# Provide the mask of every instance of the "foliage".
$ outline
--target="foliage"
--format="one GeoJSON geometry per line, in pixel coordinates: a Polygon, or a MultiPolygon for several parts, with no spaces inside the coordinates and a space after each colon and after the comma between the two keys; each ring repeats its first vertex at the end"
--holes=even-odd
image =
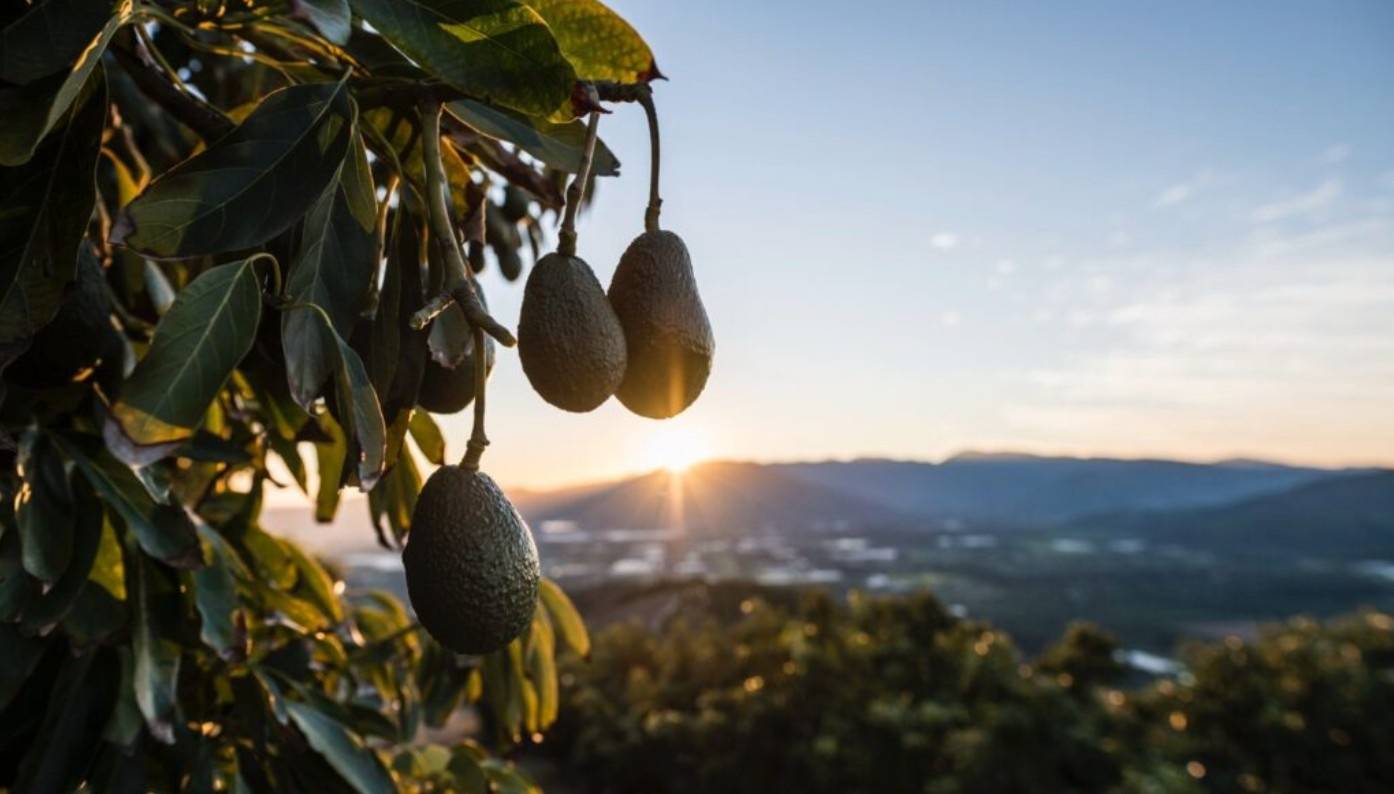
{"type": "Polygon", "coordinates": [[[816,592],[797,602],[752,588],[738,606],[724,606],[720,595],[682,601],[673,619],[656,631],[625,622],[598,634],[590,664],[564,664],[562,718],[542,748],[600,792],[920,791],[1279,792],[1384,792],[1394,781],[1394,765],[1384,752],[1394,730],[1394,618],[1372,611],[1325,626],[1303,619],[1267,629],[1257,640],[1195,645],[1186,652],[1187,674],[1126,689],[1113,640],[1095,628],[1078,625],[1034,663],[1025,663],[1007,637],[988,626],[951,617],[929,594],[879,599],[856,596],[843,606],[816,592]]]}
{"type": "MultiPolygon", "coordinates": [[[[383,546],[401,547],[421,480],[419,456],[445,463],[441,431],[416,401],[428,353],[470,345],[468,321],[425,330],[411,320],[451,279],[448,251],[465,243],[465,219],[489,217],[497,261],[515,263],[524,238],[537,256],[542,213],[560,209],[566,173],[577,170],[592,95],[583,79],[639,84],[659,75],[639,34],[601,4],[486,0],[124,0],[89,2],[34,0],[0,10],[0,583],[0,787],[18,792],[73,790],[531,790],[516,768],[492,755],[548,728],[558,711],[557,656],[588,651],[586,630],[564,594],[547,582],[529,630],[503,650],[480,658],[456,657],[428,638],[399,601],[381,592],[346,593],[339,575],[261,526],[264,490],[285,480],[315,501],[318,520],[333,520],[342,488],[363,490],[383,546]],[[423,729],[446,725],[466,701],[479,707],[486,741],[424,742],[423,729]],[[441,175],[447,189],[445,232],[428,233],[427,180],[441,175]],[[447,102],[438,158],[427,158],[421,130],[447,102]]],[[[599,143],[596,171],[613,176],[618,161],[599,143]]]]}

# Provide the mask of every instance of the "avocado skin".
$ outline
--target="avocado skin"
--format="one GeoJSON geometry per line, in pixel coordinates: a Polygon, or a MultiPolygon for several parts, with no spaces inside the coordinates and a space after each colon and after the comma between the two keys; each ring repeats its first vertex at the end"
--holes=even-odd
{"type": "MultiPolygon", "coordinates": [[[[462,410],[472,402],[475,396],[474,379],[474,351],[472,348],[453,369],[445,367],[428,358],[417,398],[417,405],[433,414],[454,414],[462,410]]],[[[491,373],[495,360],[495,344],[492,338],[485,338],[486,361],[486,374],[491,373]]]]}
{"type": "Polygon", "coordinates": [[[87,245],[83,245],[78,252],[76,278],[54,318],[36,333],[27,351],[4,369],[5,379],[16,385],[29,388],[50,388],[70,382],[84,370],[102,361],[120,366],[122,353],[120,340],[110,321],[112,306],[106,290],[103,268],[87,245]]]}
{"type": "Polygon", "coordinates": [[[506,646],[532,623],[541,575],[537,551],[529,528],[494,481],[483,473],[449,465],[437,470],[423,486],[413,513],[411,529],[403,556],[409,598],[420,622],[433,637],[456,653],[483,655],[506,646]]]}
{"type": "Polygon", "coordinates": [[[673,417],[691,405],[702,392],[710,373],[715,347],[712,329],[698,291],[689,253],[680,236],[668,231],[648,231],[636,238],[625,251],[612,279],[608,296],[622,326],[627,343],[627,370],[616,395],[623,405],[638,415],[659,419],[673,417]]]}
{"type": "Polygon", "coordinates": [[[523,369],[535,391],[552,405],[573,412],[588,412],[599,406],[614,394],[624,376],[626,365],[626,345],[623,330],[602,288],[589,266],[581,258],[554,253],[541,258],[527,278],[518,329],[518,350],[523,369]]]}

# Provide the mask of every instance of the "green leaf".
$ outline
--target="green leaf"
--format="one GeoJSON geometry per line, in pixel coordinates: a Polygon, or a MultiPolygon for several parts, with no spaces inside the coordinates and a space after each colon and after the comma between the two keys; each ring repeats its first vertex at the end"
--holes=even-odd
{"type": "MultiPolygon", "coordinates": [[[[423,152],[415,116],[404,115],[389,106],[371,110],[363,114],[364,121],[392,146],[414,192],[409,194],[414,201],[424,195],[426,181],[422,158],[423,152]]],[[[456,220],[463,223],[469,207],[478,202],[483,193],[481,188],[474,183],[470,167],[456,148],[447,141],[442,141],[442,157],[448,184],[448,204],[456,220]]]]}
{"type": "Polygon", "coordinates": [[[294,0],[293,5],[295,10],[293,15],[306,20],[317,29],[324,38],[336,44],[342,45],[348,42],[351,32],[351,14],[347,0],[294,0]]]}
{"type": "MultiPolygon", "coordinates": [[[[361,140],[355,135],[335,184],[322,195],[306,217],[298,249],[292,261],[286,284],[287,297],[294,302],[312,303],[324,309],[341,338],[350,336],[377,270],[376,229],[376,207],[370,170],[361,140]]],[[[282,314],[282,341],[290,390],[297,403],[307,409],[317,397],[334,368],[335,342],[320,331],[322,324],[307,311],[289,311],[282,314]]]]}
{"type": "Polygon", "coordinates": [[[376,755],[365,746],[361,738],[349,732],[342,725],[307,703],[287,700],[283,703],[291,719],[305,736],[311,747],[323,757],[355,790],[364,794],[393,791],[395,787],[389,775],[376,755]]]}
{"type": "Polygon", "coordinates": [[[114,15],[81,53],[71,70],[35,81],[23,86],[0,89],[0,116],[6,123],[0,126],[0,165],[13,166],[27,162],[45,137],[64,119],[95,71],[108,44],[119,28],[131,18],[132,0],[122,0],[114,15]]]}
{"type": "Polygon", "coordinates": [[[100,0],[36,0],[28,11],[0,30],[0,80],[21,85],[68,68],[88,47],[113,15],[111,4],[100,0]]]}
{"type": "Polygon", "coordinates": [[[102,538],[105,512],[85,480],[79,478],[72,481],[73,506],[76,519],[72,529],[71,559],[61,577],[24,614],[24,623],[27,630],[45,634],[55,625],[62,621],[73,607],[87,583],[98,554],[102,538]]]}
{"type": "Polygon", "coordinates": [[[546,608],[552,624],[567,646],[584,658],[588,658],[590,653],[590,640],[584,623],[570,600],[561,588],[549,579],[543,578],[540,583],[540,601],[546,608]]]}
{"type": "Polygon", "coordinates": [[[299,574],[296,590],[297,594],[317,607],[331,623],[343,622],[344,617],[343,606],[334,592],[334,581],[319,563],[307,555],[294,543],[284,542],[283,546],[299,574]]]}
{"type": "MultiPolygon", "coordinates": [[[[571,173],[578,171],[584,151],[587,124],[580,121],[557,123],[541,118],[532,117],[470,99],[462,99],[447,103],[446,108],[448,112],[483,135],[517,145],[530,155],[552,167],[571,173]]],[[[603,142],[598,139],[593,154],[592,173],[596,176],[615,176],[619,174],[620,162],[603,142]]]]}
{"type": "Polygon", "coordinates": [[[352,136],[354,109],[345,83],[341,83],[294,85],[269,94],[237,128],[195,156],[164,173],[124,209],[111,232],[111,241],[154,258],[182,258],[256,247],[294,225],[329,186],[343,161],[352,136]]]}
{"type": "Polygon", "coordinates": [[[93,439],[54,434],[49,437],[65,456],[72,460],[98,494],[130,528],[144,550],[151,555],[176,567],[192,568],[202,564],[202,556],[193,524],[182,507],[156,504],[131,469],[115,459],[93,439]]]}
{"type": "Polygon", "coordinates": [[[191,438],[223,384],[254,342],[261,311],[261,290],[252,258],[209,269],[181,291],[173,306],[159,321],[152,344],[122,388],[119,401],[112,407],[112,416],[130,441],[142,446],[177,444],[191,438]]]}
{"type": "Polygon", "coordinates": [[[577,78],[542,17],[530,8],[511,0],[351,0],[354,10],[369,22],[381,35],[420,66],[466,94],[534,115],[548,116],[569,103],[577,78]]]}
{"type": "Polygon", "coordinates": [[[243,661],[247,655],[246,617],[238,601],[234,571],[244,567],[231,546],[218,532],[205,525],[199,525],[198,530],[208,565],[192,573],[196,606],[201,620],[200,639],[226,661],[243,661]]]}
{"type": "Polygon", "coordinates": [[[73,500],[62,458],[40,437],[31,437],[32,441],[23,448],[23,456],[20,461],[24,476],[15,505],[15,518],[22,544],[22,560],[24,571],[47,585],[56,582],[68,567],[73,549],[74,525],[73,500]]]}
{"type": "Polygon", "coordinates": [[[420,475],[410,451],[403,448],[396,463],[369,494],[370,509],[375,527],[381,536],[383,529],[382,523],[385,518],[394,538],[400,543],[410,531],[411,519],[422,484],[420,475]]]}
{"type": "Polygon", "coordinates": [[[24,572],[21,560],[21,552],[19,536],[16,531],[6,531],[0,538],[0,624],[18,620],[38,595],[38,584],[24,572]]]}
{"type": "Polygon", "coordinates": [[[365,368],[357,353],[336,333],[320,312],[313,312],[323,328],[334,340],[338,360],[336,364],[336,396],[339,407],[338,419],[347,424],[346,431],[356,439],[359,447],[358,472],[361,491],[370,491],[383,472],[386,449],[386,428],[377,394],[372,387],[365,368]]]}
{"type": "Polygon", "coordinates": [[[545,730],[557,720],[559,708],[559,685],[555,659],[555,634],[546,610],[540,606],[535,611],[533,624],[529,632],[526,656],[529,676],[536,686],[538,702],[538,729],[545,730]]]}
{"type": "Polygon", "coordinates": [[[443,465],[445,461],[445,441],[440,429],[428,412],[420,409],[412,410],[409,422],[409,430],[417,446],[429,461],[436,465],[443,465]]]}
{"type": "Polygon", "coordinates": [[[28,337],[52,319],[63,302],[65,287],[74,279],[82,240],[95,204],[95,170],[106,113],[105,82],[100,72],[90,81],[87,95],[75,105],[64,127],[48,139],[24,166],[0,169],[0,346],[28,337]]]}
{"type": "Polygon", "coordinates": [[[168,605],[156,603],[158,599],[167,599],[169,594],[156,591],[158,573],[128,538],[124,555],[128,580],[127,587],[131,595],[132,643],[135,660],[134,684],[136,699],[151,735],[165,744],[173,744],[178,707],[176,693],[181,649],[179,643],[163,633],[160,619],[168,605]]]}
{"type": "Polygon", "coordinates": [[[563,52],[581,80],[632,83],[648,82],[660,76],[652,52],[646,42],[628,22],[598,0],[522,0],[546,20],[563,52]]]}

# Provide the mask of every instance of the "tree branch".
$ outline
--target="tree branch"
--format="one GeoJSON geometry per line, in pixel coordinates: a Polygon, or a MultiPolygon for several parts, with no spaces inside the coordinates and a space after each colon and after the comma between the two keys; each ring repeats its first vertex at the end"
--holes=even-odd
{"type": "Polygon", "coordinates": [[[110,48],[115,57],[143,94],[208,143],[224,136],[235,128],[235,124],[216,108],[173,85],[169,81],[137,42],[134,52],[128,40],[110,48]]]}

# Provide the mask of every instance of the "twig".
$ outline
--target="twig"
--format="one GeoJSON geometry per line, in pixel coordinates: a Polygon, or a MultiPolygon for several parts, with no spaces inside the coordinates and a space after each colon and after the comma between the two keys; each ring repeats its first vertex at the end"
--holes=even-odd
{"type": "Polygon", "coordinates": [[[584,196],[586,183],[589,178],[597,136],[599,119],[599,111],[593,111],[589,119],[584,150],[578,170],[566,193],[567,201],[561,229],[559,233],[558,253],[568,257],[575,255],[577,234],[575,230],[575,221],[579,206],[584,196]]]}
{"type": "Polygon", "coordinates": [[[429,225],[433,235],[446,254],[447,265],[442,293],[431,300],[412,317],[411,325],[418,330],[425,327],[432,318],[447,308],[452,301],[460,306],[471,325],[482,329],[506,347],[516,346],[516,338],[486,311],[476,289],[452,229],[446,199],[446,179],[441,155],[440,134],[441,107],[439,103],[427,103],[422,106],[423,127],[422,131],[423,165],[427,177],[426,198],[429,225]]]}
{"type": "Polygon", "coordinates": [[[487,358],[486,341],[482,329],[475,326],[472,330],[474,351],[474,403],[472,432],[467,442],[466,452],[459,466],[472,471],[478,471],[483,452],[490,442],[485,433],[485,408],[487,369],[487,358]]]}

